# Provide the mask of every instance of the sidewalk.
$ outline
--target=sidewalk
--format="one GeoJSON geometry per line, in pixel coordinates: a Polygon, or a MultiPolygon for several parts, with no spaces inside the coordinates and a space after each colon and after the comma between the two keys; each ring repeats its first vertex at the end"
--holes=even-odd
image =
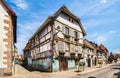
{"type": "MultiPolygon", "coordinates": [[[[104,65],[101,67],[98,66],[92,67],[89,68],[89,67],[84,70],[86,71],[84,71],[79,74],[84,74],[96,71],[102,69],[103,69],[111,65],[116,64],[114,63],[110,64],[104,65]]],[[[120,61],[116,62],[119,63],[120,63],[120,61]]]]}
{"type": "Polygon", "coordinates": [[[75,72],[79,70],[76,68],[77,69],[73,69],[66,71],[58,72],[54,72],[51,74],[55,75],[50,78],[57,78],[55,77],[60,78],[64,78],[62,77],[68,78],[72,78],[76,76],[77,73],[78,75],[81,74],[85,74],[96,71],[102,69],[103,69],[109,66],[110,65],[112,64],[107,64],[109,65],[105,65],[99,68],[98,66],[91,67],[87,67],[86,66],[85,71],[79,72],[75,72]]]}
{"type": "MultiPolygon", "coordinates": [[[[97,70],[103,69],[111,65],[112,64],[106,64],[108,65],[104,65],[101,67],[97,66],[89,67],[85,67],[84,71],[79,72],[80,74],[84,74],[96,71],[97,70]]],[[[68,72],[73,72],[78,70],[77,67],[76,69],[72,69],[67,71],[62,71],[63,73],[68,72]]],[[[59,72],[52,72],[55,73],[61,73],[59,72]]],[[[84,69],[79,69],[82,70],[84,69]]],[[[81,66],[81,68],[82,68],[82,67],[81,66]]]]}

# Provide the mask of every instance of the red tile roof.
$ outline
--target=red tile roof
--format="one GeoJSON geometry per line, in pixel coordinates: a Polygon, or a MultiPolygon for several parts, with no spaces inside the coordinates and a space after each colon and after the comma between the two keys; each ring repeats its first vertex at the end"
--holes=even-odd
{"type": "Polygon", "coordinates": [[[23,50],[23,51],[28,50],[30,49],[31,43],[32,42],[28,42],[23,50]]]}
{"type": "Polygon", "coordinates": [[[14,11],[9,7],[5,1],[6,0],[1,0],[1,1],[8,10],[9,11],[11,15],[16,15],[14,11]]]}

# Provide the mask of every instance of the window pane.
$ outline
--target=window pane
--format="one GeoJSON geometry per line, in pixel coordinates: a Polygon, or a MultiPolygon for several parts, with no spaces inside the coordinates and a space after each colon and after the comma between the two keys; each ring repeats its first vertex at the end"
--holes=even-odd
{"type": "Polygon", "coordinates": [[[66,27],[65,26],[64,33],[68,35],[69,33],[69,29],[66,27]]]}
{"type": "Polygon", "coordinates": [[[74,37],[77,38],[77,33],[78,32],[74,31],[74,37]]]}

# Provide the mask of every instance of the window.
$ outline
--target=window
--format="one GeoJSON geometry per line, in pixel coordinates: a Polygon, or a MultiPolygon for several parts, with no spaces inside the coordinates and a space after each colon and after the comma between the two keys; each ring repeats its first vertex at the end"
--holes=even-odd
{"type": "Polygon", "coordinates": [[[65,46],[65,51],[68,52],[69,50],[69,44],[67,43],[65,43],[64,48],[65,46]]]}
{"type": "Polygon", "coordinates": [[[69,20],[70,21],[71,21],[70,17],[69,20]]]}
{"type": "Polygon", "coordinates": [[[74,37],[77,38],[78,36],[78,34],[75,30],[74,32],[74,37]]]}
{"type": "Polygon", "coordinates": [[[72,18],[72,23],[74,23],[74,20],[72,18]]]}
{"type": "Polygon", "coordinates": [[[69,28],[67,27],[65,27],[64,32],[64,34],[69,35],[69,28]]]}
{"type": "Polygon", "coordinates": [[[74,35],[75,41],[78,41],[79,40],[78,36],[78,32],[74,31],[74,35]]]}
{"type": "Polygon", "coordinates": [[[38,35],[35,36],[35,41],[36,41],[40,40],[38,39],[38,35]]]}
{"type": "Polygon", "coordinates": [[[34,47],[34,40],[32,40],[32,44],[31,47],[34,47]]]}

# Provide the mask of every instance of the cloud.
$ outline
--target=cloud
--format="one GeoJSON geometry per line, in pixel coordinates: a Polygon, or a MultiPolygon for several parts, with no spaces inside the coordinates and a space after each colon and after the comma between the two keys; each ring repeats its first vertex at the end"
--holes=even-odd
{"type": "Polygon", "coordinates": [[[99,44],[104,43],[106,40],[107,42],[108,37],[105,35],[100,35],[94,40],[99,44]]]}
{"type": "Polygon", "coordinates": [[[120,48],[118,49],[109,50],[111,51],[109,52],[116,53],[120,53],[120,48]]]}
{"type": "Polygon", "coordinates": [[[92,40],[99,44],[107,42],[112,36],[112,35],[117,33],[119,31],[115,30],[111,30],[107,32],[106,31],[102,33],[100,32],[95,32],[91,34],[89,34],[88,38],[94,39],[92,40]]]}
{"type": "Polygon", "coordinates": [[[107,33],[112,34],[114,34],[118,32],[115,30],[111,30],[107,33]]]}
{"type": "Polygon", "coordinates": [[[16,45],[18,49],[18,52],[21,53],[22,53],[22,51],[26,44],[30,38],[40,26],[41,22],[40,21],[36,21],[32,20],[34,21],[24,23],[24,25],[21,23],[18,24],[19,29],[18,33],[17,37],[18,35],[17,40],[18,41],[16,45]]]}
{"type": "Polygon", "coordinates": [[[96,37],[98,34],[98,32],[96,32],[90,35],[92,37],[96,37]]]}
{"type": "Polygon", "coordinates": [[[26,1],[24,0],[12,0],[11,2],[13,3],[19,8],[24,10],[28,8],[28,5],[26,1]]]}
{"type": "Polygon", "coordinates": [[[76,15],[82,17],[86,17],[91,16],[100,15],[105,11],[107,11],[105,10],[111,7],[116,3],[117,3],[118,0],[98,0],[94,1],[90,0],[84,0],[83,3],[78,1],[75,1],[71,4],[69,4],[70,8],[75,14],[76,15]]]}
{"type": "Polygon", "coordinates": [[[108,0],[100,0],[101,3],[107,3],[108,0]]]}

